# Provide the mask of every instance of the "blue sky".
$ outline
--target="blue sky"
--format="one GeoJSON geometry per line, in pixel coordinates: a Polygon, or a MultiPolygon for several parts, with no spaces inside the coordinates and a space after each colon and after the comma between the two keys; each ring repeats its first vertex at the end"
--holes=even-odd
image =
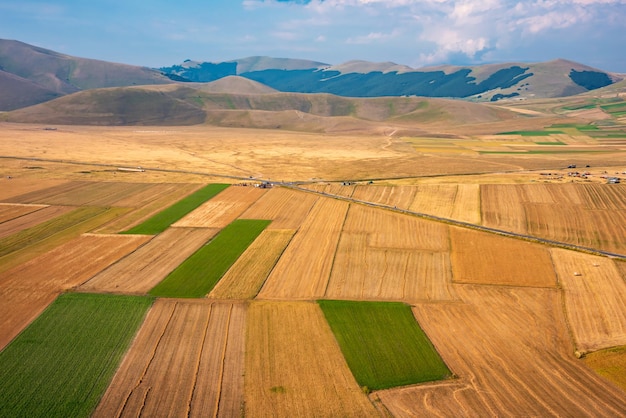
{"type": "Polygon", "coordinates": [[[145,1],[123,0],[75,0],[55,1],[3,0],[0,4],[0,38],[18,40],[71,55],[151,67],[170,66],[186,59],[217,62],[258,55],[316,60],[333,65],[356,59],[378,62],[390,61],[416,68],[441,64],[476,64],[498,62],[534,62],[565,58],[604,70],[626,73],[626,0],[235,0],[155,0],[145,1]]]}

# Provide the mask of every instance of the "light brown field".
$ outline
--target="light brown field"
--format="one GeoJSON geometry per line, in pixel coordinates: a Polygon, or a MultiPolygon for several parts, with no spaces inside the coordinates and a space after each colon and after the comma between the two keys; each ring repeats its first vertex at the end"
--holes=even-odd
{"type": "Polygon", "coordinates": [[[281,230],[267,229],[262,232],[218,282],[208,296],[217,299],[251,299],[256,296],[276,263],[294,235],[295,230],[281,230]]]}
{"type": "Polygon", "coordinates": [[[215,228],[169,228],[162,233],[154,237],[145,237],[146,239],[153,238],[143,246],[92,278],[81,286],[81,290],[92,292],[146,293],[155,286],[188,257],[220,231],[215,228]]]}
{"type": "Polygon", "coordinates": [[[314,299],[324,296],[339,238],[349,205],[345,202],[332,199],[320,199],[316,203],[298,231],[293,238],[276,265],[259,293],[258,297],[262,299],[314,299]]]}
{"type": "Polygon", "coordinates": [[[186,301],[161,299],[156,301],[101,401],[94,413],[93,417],[148,416],[191,416],[195,417],[218,416],[230,417],[241,415],[243,410],[244,343],[245,339],[246,305],[239,303],[228,303],[197,301],[186,301]]]}
{"type": "Polygon", "coordinates": [[[315,303],[301,302],[253,302],[250,306],[247,326],[245,396],[245,415],[255,417],[300,416],[332,417],[343,416],[363,417],[379,415],[355,381],[344,359],[333,335],[319,307],[315,303]]]}
{"type": "Polygon", "coordinates": [[[625,391],[626,391],[626,346],[620,346],[587,354],[584,358],[585,363],[591,368],[599,374],[614,383],[625,391]]]}
{"type": "MultiPolygon", "coordinates": [[[[34,206],[28,205],[16,206],[19,208],[29,210],[27,212],[0,223],[0,238],[5,237],[23,230],[37,225],[67,213],[77,208],[74,207],[66,206],[44,206],[38,205],[34,206]]],[[[4,204],[2,208],[7,207],[4,204]]]]}
{"type": "Polygon", "coordinates": [[[417,188],[413,186],[390,186],[368,185],[357,185],[352,196],[352,197],[359,200],[381,204],[389,206],[396,206],[403,209],[409,209],[417,192],[417,188]]]}
{"type": "Polygon", "coordinates": [[[555,289],[525,288],[500,288],[492,286],[457,285],[457,292],[464,303],[418,304],[414,309],[417,318],[446,363],[457,377],[456,380],[376,392],[371,397],[381,399],[393,416],[401,417],[416,416],[469,416],[588,416],[609,417],[622,416],[626,406],[626,398],[622,390],[595,374],[572,355],[573,350],[562,313],[561,293],[555,289]]]}
{"type": "Polygon", "coordinates": [[[231,186],[224,190],[172,225],[176,227],[200,227],[223,228],[240,216],[246,209],[262,196],[266,193],[266,189],[251,187],[247,187],[231,186]]]}
{"type": "Polygon", "coordinates": [[[446,226],[383,210],[374,209],[360,205],[351,205],[346,220],[337,250],[329,283],[325,294],[326,298],[412,301],[423,300],[449,300],[455,298],[451,287],[452,277],[448,249],[448,231],[446,226]]]}
{"type": "Polygon", "coordinates": [[[626,345],[626,284],[615,264],[611,259],[559,249],[551,250],[559,282],[563,288],[565,299],[565,310],[577,347],[579,351],[593,351],[604,348],[620,345],[626,345]]]}
{"type": "Polygon", "coordinates": [[[16,204],[0,203],[0,224],[8,221],[25,215],[30,213],[47,207],[47,205],[38,205],[16,204]]]}
{"type": "Polygon", "coordinates": [[[148,239],[143,236],[100,236],[85,234],[73,240],[27,262],[0,273],[0,350],[21,331],[21,330],[40,314],[51,301],[61,292],[79,285],[112,263],[134,250],[148,239]]]}
{"type": "Polygon", "coordinates": [[[318,197],[309,193],[305,193],[283,188],[272,188],[257,200],[248,210],[241,215],[241,218],[250,219],[268,219],[272,221],[267,229],[295,229],[299,228],[313,206],[318,201],[318,197]]]}
{"type": "Polygon", "coordinates": [[[520,199],[518,193],[518,189],[513,185],[490,184],[480,185],[481,207],[483,225],[490,227],[497,228],[517,232],[523,234],[527,232],[524,207],[520,203],[520,199]]]}
{"type": "Polygon", "coordinates": [[[472,230],[455,227],[450,228],[452,250],[451,255],[453,271],[453,282],[458,283],[469,283],[514,286],[556,287],[556,277],[548,248],[541,245],[520,240],[472,230]]]}
{"type": "MultiPolygon", "coordinates": [[[[4,178],[0,178],[0,200],[6,201],[15,197],[48,188],[58,186],[66,182],[66,180],[44,179],[35,182],[27,178],[14,178],[8,179],[4,178]]],[[[0,164],[0,169],[3,167],[0,164]]],[[[6,163],[4,160],[2,164],[6,163]]]]}

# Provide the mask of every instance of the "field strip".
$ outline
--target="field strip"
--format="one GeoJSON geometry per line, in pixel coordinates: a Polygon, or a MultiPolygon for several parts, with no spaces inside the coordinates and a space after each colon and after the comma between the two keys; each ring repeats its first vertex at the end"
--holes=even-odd
{"type": "Polygon", "coordinates": [[[254,203],[241,216],[242,219],[269,219],[273,222],[267,229],[298,229],[319,197],[309,193],[303,193],[298,191],[280,187],[276,187],[271,189],[254,203]]]}
{"type": "Polygon", "coordinates": [[[207,297],[218,299],[253,299],[259,292],[268,276],[294,235],[295,230],[278,230],[267,228],[258,237],[239,258],[220,280],[207,297]]]}
{"type": "Polygon", "coordinates": [[[248,314],[245,368],[245,416],[258,417],[296,416],[358,417],[380,416],[356,382],[349,369],[318,305],[310,302],[278,302],[256,301],[251,303],[248,314]]]}
{"type": "MultiPolygon", "coordinates": [[[[0,188],[0,200],[5,201],[10,200],[15,200],[16,197],[40,190],[52,187],[55,187],[68,182],[67,180],[62,180],[39,178],[35,181],[28,178],[12,178],[9,182],[5,183],[3,181],[3,187],[0,188]]],[[[26,202],[20,202],[18,198],[18,202],[10,202],[13,203],[28,203],[26,202]]]]}
{"type": "Polygon", "coordinates": [[[234,221],[221,231],[206,245],[197,250],[150,291],[153,296],[168,297],[199,298],[208,294],[226,272],[248,247],[268,225],[272,221],[258,220],[244,220],[240,219],[234,221]]]}
{"type": "Polygon", "coordinates": [[[157,234],[162,232],[166,229],[189,213],[196,209],[208,200],[214,197],[230,186],[226,184],[209,184],[202,188],[187,196],[138,225],[126,231],[127,234],[157,234]]]}
{"type": "Polygon", "coordinates": [[[96,275],[80,287],[80,291],[132,293],[145,294],[162,280],[192,254],[218,233],[219,229],[205,228],[169,228],[164,232],[158,235],[132,253],[96,275]]]}
{"type": "Polygon", "coordinates": [[[626,282],[622,277],[613,260],[554,248],[551,252],[559,282],[563,289],[565,301],[565,311],[579,351],[592,351],[615,346],[626,345],[626,282]]]}
{"type": "Polygon", "coordinates": [[[0,223],[0,239],[46,222],[50,221],[55,218],[66,214],[71,211],[76,209],[76,207],[66,206],[42,206],[22,214],[17,217],[0,223]]]}
{"type": "MultiPolygon", "coordinates": [[[[54,200],[57,196],[65,194],[82,187],[89,182],[79,181],[66,181],[54,184],[49,187],[27,191],[27,192],[4,200],[7,202],[14,203],[27,203],[48,204],[48,201],[54,200]]],[[[59,205],[68,204],[65,202],[59,205]]]]}
{"type": "Polygon", "coordinates": [[[81,208],[78,210],[70,212],[60,217],[48,222],[27,229],[0,240],[0,249],[5,244],[10,244],[10,248],[13,252],[0,258],[0,272],[5,271],[53,249],[114,219],[124,213],[128,209],[122,208],[81,208]]]}
{"type": "Polygon", "coordinates": [[[152,298],[144,297],[114,295],[70,294],[60,295],[53,304],[8,346],[0,354],[0,416],[45,416],[88,417],[96,406],[152,302],[152,298]]]}
{"type": "Polygon", "coordinates": [[[374,390],[451,378],[451,373],[415,319],[409,305],[395,302],[377,302],[321,300],[318,302],[349,366],[359,385],[374,390]]]}
{"type": "Polygon", "coordinates": [[[155,303],[97,408],[93,417],[148,416],[237,416],[241,414],[243,402],[243,377],[246,304],[219,303],[219,302],[167,300],[161,299],[155,303]]]}
{"type": "Polygon", "coordinates": [[[464,303],[416,304],[414,311],[420,323],[447,364],[457,377],[452,384],[421,385],[374,393],[394,416],[472,416],[476,415],[501,416],[515,415],[524,416],[589,416],[608,417],[621,416],[626,407],[624,392],[597,375],[573,356],[573,351],[561,310],[561,293],[555,289],[459,285],[457,291],[464,303]]]}
{"type": "Polygon", "coordinates": [[[30,213],[47,207],[47,205],[16,204],[14,203],[4,203],[0,202],[0,224],[22,216],[26,215],[30,213]]]}
{"type": "Polygon", "coordinates": [[[12,268],[0,273],[0,350],[41,312],[62,291],[78,286],[97,273],[143,244],[147,237],[137,236],[111,236],[83,235],[50,251],[12,268]]]}
{"type": "Polygon", "coordinates": [[[340,235],[349,207],[348,203],[332,199],[319,199],[282,255],[259,293],[258,298],[263,299],[312,299],[323,297],[329,278],[340,235]]]}
{"type": "Polygon", "coordinates": [[[204,227],[223,228],[239,217],[251,205],[266,193],[266,189],[253,187],[231,186],[203,204],[172,225],[180,227],[204,227]]]}
{"type": "Polygon", "coordinates": [[[453,279],[454,283],[466,283],[517,286],[556,287],[556,277],[549,250],[545,247],[538,244],[452,226],[450,230],[452,248],[451,253],[453,279]]]}

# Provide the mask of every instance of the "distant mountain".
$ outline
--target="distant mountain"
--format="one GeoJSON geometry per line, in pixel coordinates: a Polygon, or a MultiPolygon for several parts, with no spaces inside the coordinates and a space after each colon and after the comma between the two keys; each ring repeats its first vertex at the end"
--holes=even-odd
{"type": "Polygon", "coordinates": [[[12,40],[0,40],[0,110],[9,110],[32,104],[38,103],[64,95],[92,88],[171,83],[172,81],[157,70],[90,59],[77,58],[12,40]]]}

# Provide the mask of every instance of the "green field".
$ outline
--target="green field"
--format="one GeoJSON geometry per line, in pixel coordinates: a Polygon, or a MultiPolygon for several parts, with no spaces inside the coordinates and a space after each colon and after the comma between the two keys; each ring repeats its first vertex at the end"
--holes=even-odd
{"type": "Polygon", "coordinates": [[[413,316],[410,306],[402,303],[318,300],[318,302],[339,344],[349,366],[359,385],[374,390],[443,379],[450,377],[451,373],[413,316]]]}
{"type": "Polygon", "coordinates": [[[262,220],[240,220],[233,222],[223,229],[220,233],[181,264],[178,268],[173,271],[160,283],[150,291],[150,295],[162,297],[201,298],[211,291],[219,280],[246,249],[268,225],[272,221],[262,220]]]}
{"type": "Polygon", "coordinates": [[[124,232],[126,234],[139,234],[154,235],[162,232],[175,222],[179,220],[187,214],[228,187],[228,184],[210,184],[186,197],[142,223],[124,232]]]}
{"type": "Polygon", "coordinates": [[[0,417],[88,417],[98,403],[152,302],[149,297],[68,293],[60,296],[28,327],[0,353],[0,417]]]}
{"type": "Polygon", "coordinates": [[[552,142],[546,141],[542,142],[535,142],[535,144],[539,145],[550,146],[554,145],[555,146],[560,146],[567,145],[567,144],[560,141],[554,141],[552,142]]]}

